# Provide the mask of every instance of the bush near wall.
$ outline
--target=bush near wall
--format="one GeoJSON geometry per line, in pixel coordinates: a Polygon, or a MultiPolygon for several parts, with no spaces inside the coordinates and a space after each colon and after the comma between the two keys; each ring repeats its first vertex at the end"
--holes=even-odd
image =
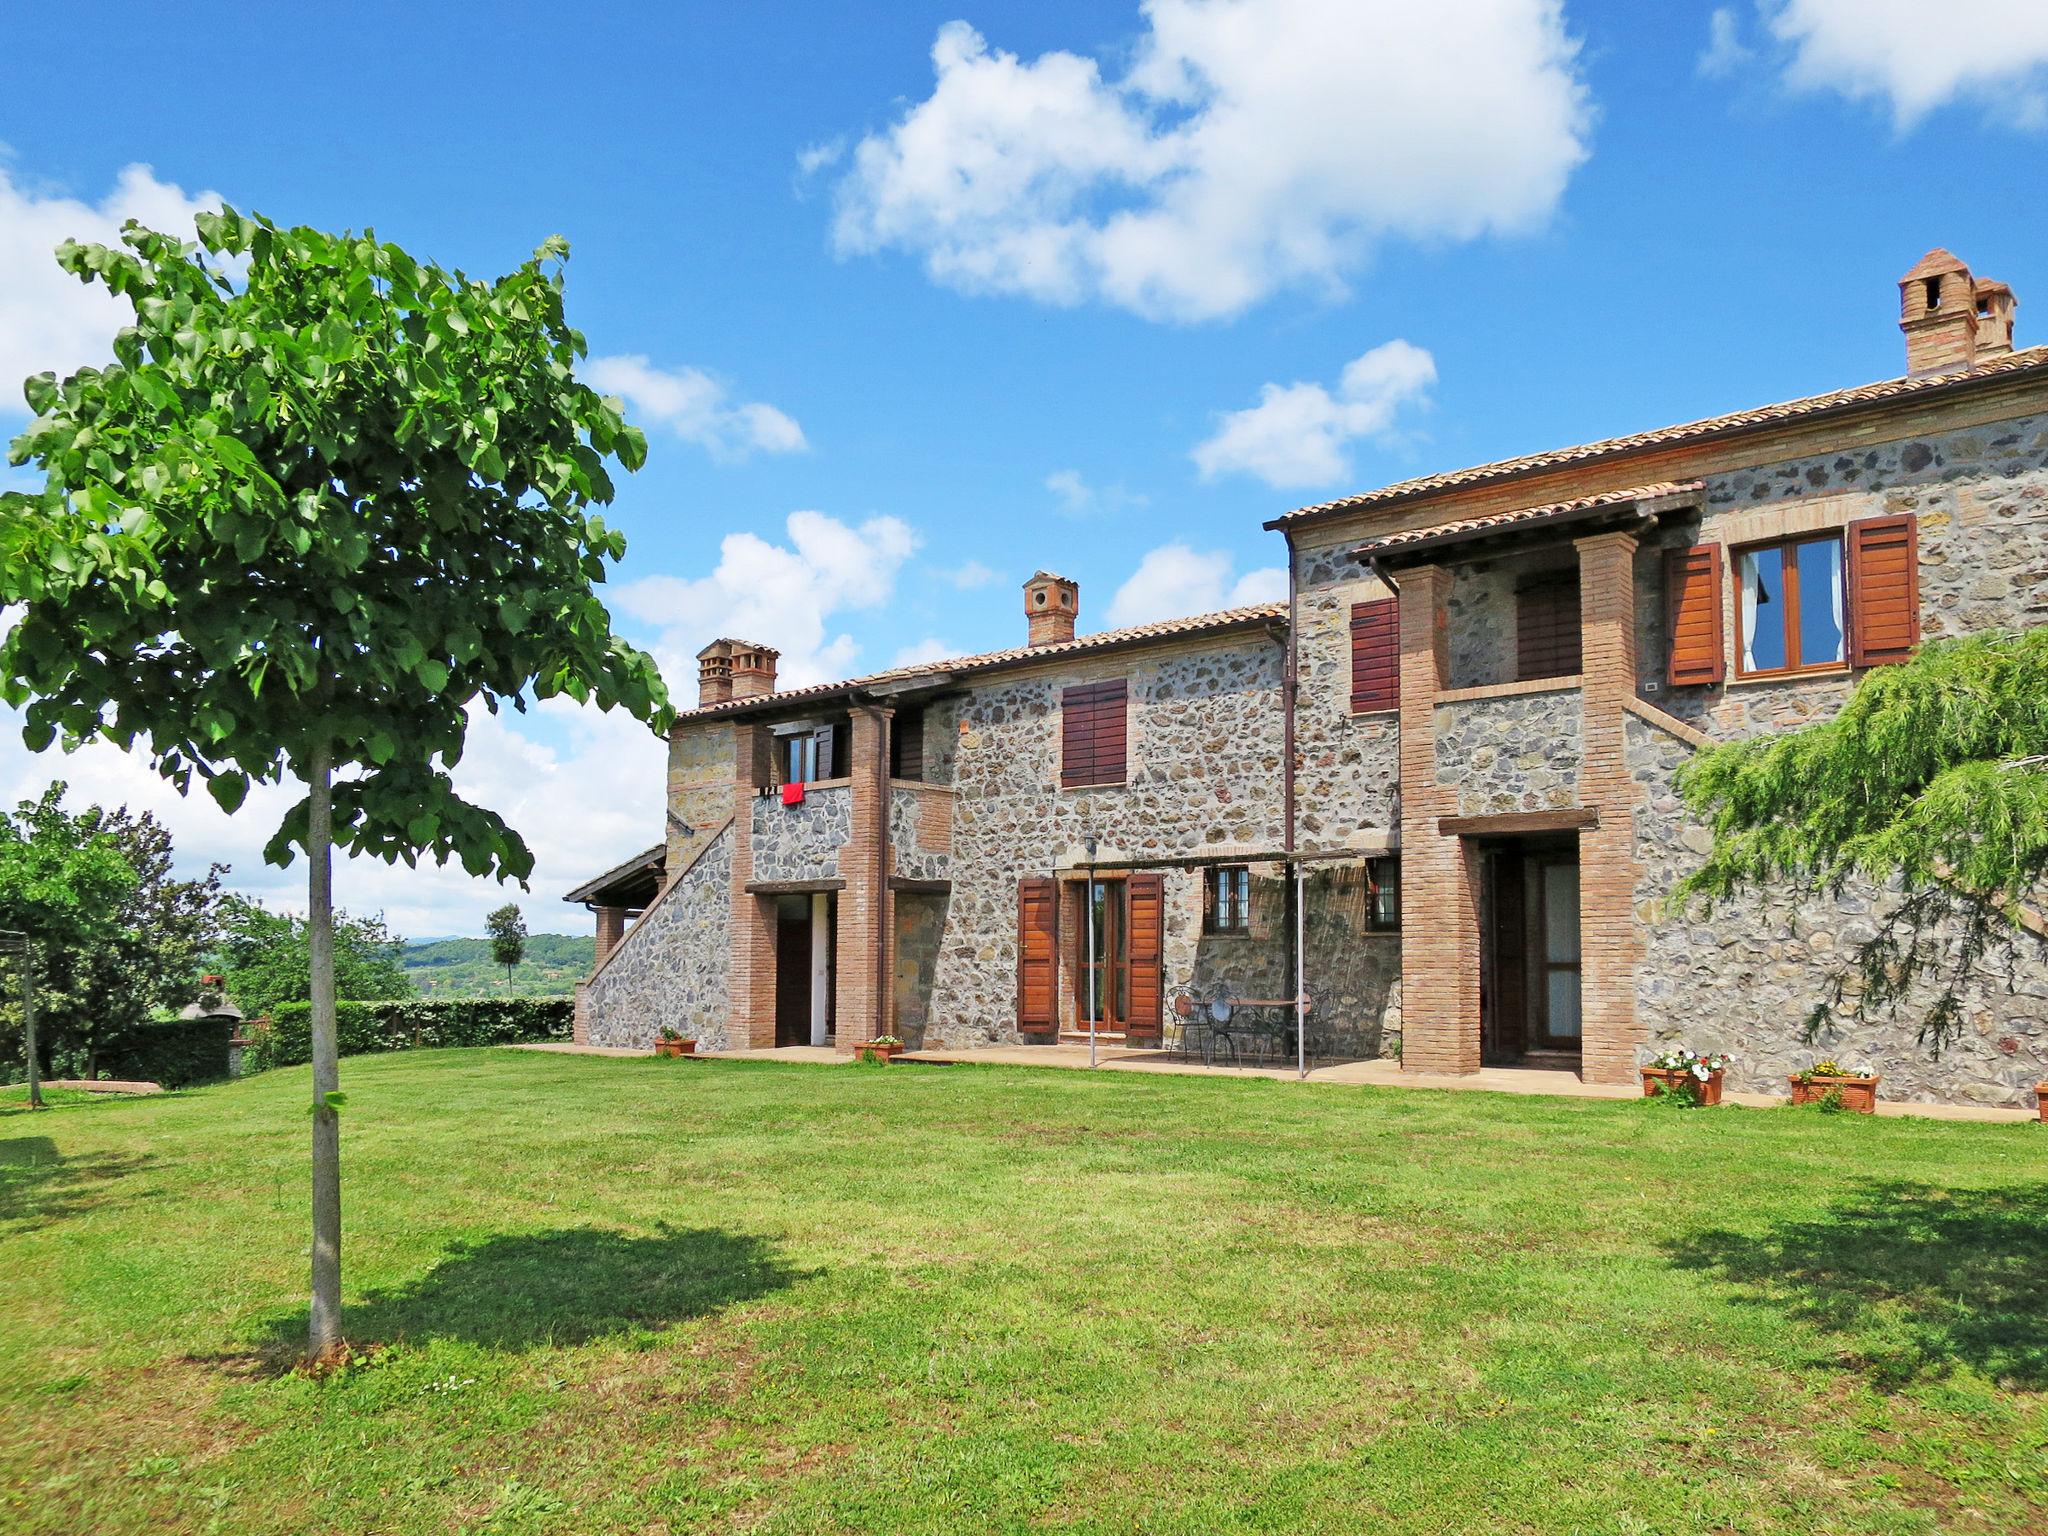
{"type": "MultiPolygon", "coordinates": [[[[351,1055],[415,1048],[479,1046],[571,1038],[574,1002],[568,998],[503,998],[495,999],[412,999],[376,1002],[337,1002],[337,1032],[340,1055],[351,1055]]],[[[249,1070],[307,1063],[310,1059],[310,1003],[298,1002],[277,1006],[268,1027],[250,1029],[249,1070]]]]}
{"type": "Polygon", "coordinates": [[[224,1019],[167,1019],[149,1021],[119,1035],[99,1051],[95,1067],[100,1076],[119,1080],[156,1082],[169,1089],[222,1080],[229,1075],[229,1040],[236,1030],[224,1019]]]}

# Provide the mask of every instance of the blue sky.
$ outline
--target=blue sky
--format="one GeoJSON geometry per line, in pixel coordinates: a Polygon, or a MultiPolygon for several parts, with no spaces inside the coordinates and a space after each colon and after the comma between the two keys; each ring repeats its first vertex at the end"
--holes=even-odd
{"type": "MultiPolygon", "coordinates": [[[[1155,4],[810,4],[607,7],[357,5],[341,10],[216,6],[205,27],[165,26],[160,9],[95,4],[10,17],[0,85],[0,373],[90,362],[115,322],[40,273],[61,233],[106,234],[124,211],[173,222],[213,195],[291,223],[367,226],[443,263],[495,274],[556,231],[571,238],[570,311],[654,447],[614,508],[632,548],[611,595],[623,629],[662,655],[679,698],[695,696],[687,656],[724,627],[784,646],[795,680],[1017,641],[1022,578],[1045,564],[1082,582],[1084,628],[1271,593],[1281,550],[1259,522],[1292,506],[1401,477],[1895,375],[1903,368],[1893,280],[1936,243],[2016,288],[2023,345],[2048,294],[2048,9],[2034,0],[1951,0],[1937,14],[1894,0],[1751,0],[1726,7],[1493,0],[1160,0],[1155,4]]],[[[525,907],[536,930],[581,925],[558,891],[659,835],[659,746],[566,709],[480,735],[465,780],[530,835],[542,860],[525,907]]],[[[153,805],[191,856],[230,859],[238,884],[289,904],[301,874],[260,869],[264,799],[230,823],[105,755],[32,761],[11,738],[0,750],[0,793],[64,773],[89,795],[153,805]]],[[[418,934],[469,931],[501,894],[456,875],[348,867],[341,898],[418,934]]],[[[0,398],[0,434],[23,421],[11,383],[0,398]]]]}

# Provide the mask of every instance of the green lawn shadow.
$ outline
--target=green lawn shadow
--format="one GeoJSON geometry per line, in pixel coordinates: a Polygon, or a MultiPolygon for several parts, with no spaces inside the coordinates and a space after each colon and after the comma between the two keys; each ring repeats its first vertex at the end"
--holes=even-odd
{"type": "MultiPolygon", "coordinates": [[[[754,1235],[704,1228],[675,1229],[663,1223],[647,1236],[589,1227],[500,1235],[453,1246],[426,1274],[399,1287],[369,1293],[359,1302],[343,1306],[343,1334],[355,1344],[417,1343],[447,1338],[510,1353],[573,1345],[633,1330],[660,1329],[774,1292],[807,1278],[781,1261],[767,1241],[754,1235]]],[[[263,1355],[275,1361],[304,1348],[304,1314],[274,1322],[263,1355]]]]}
{"type": "Polygon", "coordinates": [[[1866,1181],[1850,1195],[1799,1220],[1780,1220],[1762,1233],[1709,1230],[1674,1239],[1663,1245],[1680,1268],[1704,1271],[1743,1289],[1745,1301],[1778,1308],[1844,1337],[1849,1364],[1886,1391],[1963,1365],[2023,1390],[2048,1386],[2048,1182],[1979,1189],[1947,1189],[1918,1183],[1866,1181]]]}
{"type": "Polygon", "coordinates": [[[156,1159],[146,1154],[63,1155],[49,1136],[33,1135],[0,1139],[0,1233],[24,1231],[49,1224],[91,1207],[104,1208],[125,1197],[110,1189],[116,1181],[155,1165],[156,1159]]]}

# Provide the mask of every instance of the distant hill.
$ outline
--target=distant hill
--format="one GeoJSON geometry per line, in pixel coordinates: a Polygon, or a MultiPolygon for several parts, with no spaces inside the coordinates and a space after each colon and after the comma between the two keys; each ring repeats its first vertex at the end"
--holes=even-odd
{"type": "Polygon", "coordinates": [[[508,993],[506,970],[492,961],[487,938],[454,938],[407,944],[400,955],[405,969],[422,995],[446,997],[465,996],[567,996],[576,982],[587,976],[594,962],[594,936],[535,934],[527,937],[525,958],[513,972],[508,993]]]}

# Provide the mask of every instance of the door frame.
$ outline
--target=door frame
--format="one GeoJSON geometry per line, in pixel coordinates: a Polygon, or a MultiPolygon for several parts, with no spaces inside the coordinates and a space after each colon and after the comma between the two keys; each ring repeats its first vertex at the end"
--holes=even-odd
{"type": "Polygon", "coordinates": [[[1088,1025],[1089,984],[1099,970],[1108,969],[1110,985],[1099,992],[1106,1002],[1095,1022],[1098,1030],[1106,1032],[1126,1029],[1128,1011],[1129,893],[1127,874],[1122,871],[1102,871],[1090,876],[1085,871],[1070,883],[1078,898],[1073,930],[1076,960],[1073,970],[1072,993],[1074,1028],[1084,1031],[1088,1025]],[[1090,882],[1105,889],[1103,930],[1099,935],[1104,958],[1099,962],[1088,954],[1090,882]]]}
{"type": "Polygon", "coordinates": [[[1561,1039],[1549,1032],[1548,979],[1552,971],[1569,970],[1583,978],[1583,952],[1572,962],[1548,961],[1545,943],[1544,868],[1567,865],[1583,872],[1577,835],[1543,834],[1489,839],[1482,843],[1479,899],[1482,1060],[1490,1064],[1513,1064],[1531,1057],[1579,1057],[1583,1050],[1583,991],[1581,986],[1581,1036],[1561,1039]]]}

